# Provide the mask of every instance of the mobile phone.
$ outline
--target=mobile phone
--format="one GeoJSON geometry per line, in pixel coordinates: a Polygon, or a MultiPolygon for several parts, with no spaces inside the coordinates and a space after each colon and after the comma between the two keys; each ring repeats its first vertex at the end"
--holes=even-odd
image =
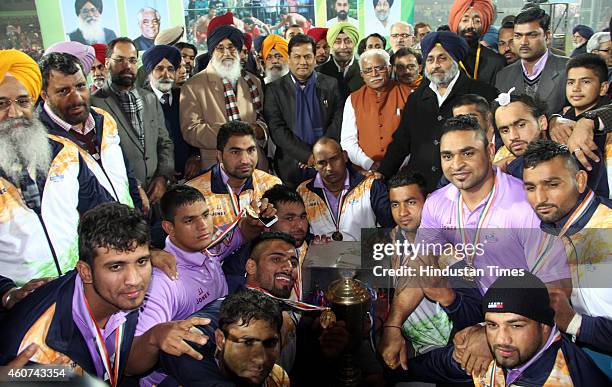
{"type": "Polygon", "coordinates": [[[275,224],[278,220],[278,218],[275,214],[273,217],[260,217],[259,219],[262,224],[266,227],[270,227],[275,224]]]}

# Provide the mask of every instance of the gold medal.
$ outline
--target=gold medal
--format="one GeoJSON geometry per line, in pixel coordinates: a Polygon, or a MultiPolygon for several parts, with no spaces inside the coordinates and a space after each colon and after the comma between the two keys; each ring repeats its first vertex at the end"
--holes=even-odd
{"type": "Polygon", "coordinates": [[[321,313],[320,318],[320,324],[323,329],[326,329],[336,322],[336,316],[332,310],[330,309],[326,309],[321,313]]]}
{"type": "Polygon", "coordinates": [[[343,234],[339,231],[335,231],[332,235],[332,239],[335,241],[342,241],[343,239],[343,234]]]}

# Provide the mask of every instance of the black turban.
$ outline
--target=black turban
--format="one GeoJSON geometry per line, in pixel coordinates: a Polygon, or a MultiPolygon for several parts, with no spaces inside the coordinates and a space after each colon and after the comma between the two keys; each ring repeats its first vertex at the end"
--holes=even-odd
{"type": "Polygon", "coordinates": [[[168,59],[168,60],[177,70],[180,65],[182,59],[180,51],[176,47],[172,46],[164,45],[157,45],[152,47],[145,51],[142,57],[142,62],[146,72],[148,75],[152,72],[156,65],[164,59],[168,59]]]}
{"type": "Polygon", "coordinates": [[[468,46],[465,39],[450,31],[439,31],[437,32],[431,32],[424,37],[421,42],[421,48],[424,60],[426,59],[430,51],[439,43],[451,56],[457,63],[464,58],[468,51],[468,46]]]}
{"type": "Polygon", "coordinates": [[[207,47],[209,52],[214,51],[218,44],[226,38],[230,40],[236,49],[236,50],[241,51],[244,43],[244,36],[242,32],[235,27],[228,25],[222,25],[217,27],[208,34],[207,41],[207,47]]]}
{"type": "Polygon", "coordinates": [[[103,4],[102,0],[75,0],[75,12],[77,16],[79,16],[81,8],[88,2],[89,2],[98,10],[100,14],[103,12],[103,4]]]}

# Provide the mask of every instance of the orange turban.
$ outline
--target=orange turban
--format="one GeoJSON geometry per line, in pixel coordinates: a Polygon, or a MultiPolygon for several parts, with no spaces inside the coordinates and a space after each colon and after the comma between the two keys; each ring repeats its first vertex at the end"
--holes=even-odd
{"type": "Polygon", "coordinates": [[[457,33],[460,21],[469,8],[474,8],[480,15],[482,23],[482,29],[481,36],[487,32],[492,22],[494,12],[492,0],[455,0],[455,1],[449,12],[448,23],[452,32],[457,33]]]}
{"type": "Polygon", "coordinates": [[[26,54],[17,50],[12,49],[8,50],[0,50],[0,84],[4,81],[5,77],[8,73],[17,79],[26,89],[34,101],[37,101],[42,85],[42,76],[38,64],[30,57],[26,54]]]}
{"type": "Polygon", "coordinates": [[[261,52],[264,59],[265,60],[272,49],[276,49],[287,61],[288,59],[288,43],[285,39],[280,36],[272,34],[267,36],[264,40],[262,44],[262,48],[261,52]]]}

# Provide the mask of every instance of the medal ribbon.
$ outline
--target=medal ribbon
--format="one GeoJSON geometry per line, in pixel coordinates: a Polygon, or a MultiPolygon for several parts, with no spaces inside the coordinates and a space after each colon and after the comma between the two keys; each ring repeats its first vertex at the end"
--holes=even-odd
{"type": "Polygon", "coordinates": [[[236,217],[227,227],[227,228],[217,235],[211,242],[205,250],[206,253],[211,256],[215,256],[220,255],[215,253],[210,250],[220,243],[238,226],[239,222],[242,217],[242,211],[236,217]]]}
{"type": "Polygon", "coordinates": [[[87,299],[84,297],[86,306],[91,320],[95,328],[96,334],[96,345],[105,369],[109,376],[111,386],[114,387],[118,386],[120,357],[121,344],[123,340],[125,322],[118,327],[115,331],[115,355],[113,367],[111,369],[111,363],[106,344],[99,327],[95,320],[87,299]]]}
{"type": "Polygon", "coordinates": [[[246,285],[247,288],[253,290],[258,291],[279,302],[291,308],[292,310],[302,312],[321,311],[328,310],[331,308],[327,307],[317,306],[299,301],[295,301],[288,299],[280,298],[273,295],[269,292],[263,288],[246,285]]]}
{"type": "Polygon", "coordinates": [[[298,258],[299,262],[298,274],[298,278],[294,283],[293,288],[293,292],[295,293],[297,300],[301,300],[302,296],[301,290],[302,278],[302,269],[305,256],[304,257],[302,253],[306,248],[307,250],[307,246],[306,242],[303,242],[302,246],[301,246],[296,249],[297,251],[298,258]]]}
{"type": "Polygon", "coordinates": [[[459,61],[459,66],[463,69],[467,76],[471,78],[472,79],[476,80],[478,75],[478,70],[479,66],[481,49],[481,45],[479,43],[477,50],[476,56],[475,67],[473,76],[469,74],[469,73],[466,68],[462,62],[463,61],[459,61]]]}
{"type": "Polygon", "coordinates": [[[324,190],[323,194],[324,200],[325,198],[326,205],[336,228],[336,232],[340,232],[340,222],[341,214],[345,204],[345,201],[346,195],[348,191],[344,189],[341,194],[340,198],[338,202],[337,213],[337,218],[335,217],[328,200],[324,190]]]}
{"type": "MultiPolygon", "coordinates": [[[[471,245],[475,245],[479,241],[482,228],[489,217],[491,208],[497,193],[496,176],[492,188],[488,196],[483,209],[481,213],[476,228],[476,232],[471,245]]],[[[468,242],[467,234],[463,225],[463,199],[462,194],[460,191],[457,203],[457,217],[458,227],[463,245],[466,246],[468,242]]],[[[474,254],[470,255],[466,253],[467,263],[468,266],[473,267],[474,254]]]]}
{"type": "Polygon", "coordinates": [[[232,189],[230,185],[226,184],[228,192],[229,196],[230,194],[230,199],[231,205],[235,215],[237,216],[241,214],[241,212],[239,198],[232,189]]]}
{"type": "Polygon", "coordinates": [[[595,200],[595,195],[593,191],[589,189],[589,193],[587,195],[570,216],[569,218],[563,226],[559,234],[559,237],[562,237],[569,229],[572,225],[576,223],[587,210],[590,206],[590,204],[595,200]]]}

